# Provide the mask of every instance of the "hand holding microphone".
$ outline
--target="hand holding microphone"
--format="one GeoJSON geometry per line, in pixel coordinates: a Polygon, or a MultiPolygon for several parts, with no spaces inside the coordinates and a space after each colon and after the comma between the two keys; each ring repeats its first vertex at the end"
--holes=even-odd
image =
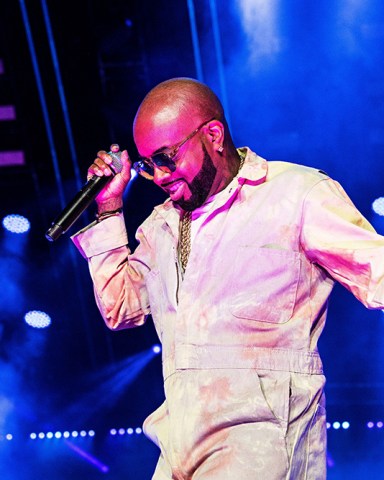
{"type": "Polygon", "coordinates": [[[98,152],[98,156],[88,170],[87,182],[84,186],[57,218],[53,221],[51,226],[46,233],[46,238],[51,241],[55,240],[69,229],[92,202],[96,199],[100,213],[107,210],[113,210],[122,207],[122,196],[131,176],[130,169],[130,161],[127,151],[119,152],[119,145],[113,144],[109,153],[102,151],[98,152]]]}

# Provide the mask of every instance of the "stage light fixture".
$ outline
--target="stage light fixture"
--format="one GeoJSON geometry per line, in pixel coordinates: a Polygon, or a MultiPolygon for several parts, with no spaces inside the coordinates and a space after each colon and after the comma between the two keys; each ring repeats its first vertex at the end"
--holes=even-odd
{"type": "Polygon", "coordinates": [[[161,346],[157,344],[152,347],[152,351],[156,354],[160,353],[161,351],[161,346]]]}
{"type": "Polygon", "coordinates": [[[384,216],[384,197],[380,197],[373,201],[372,206],[373,211],[377,214],[381,216],[384,216]]]}
{"type": "Polygon", "coordinates": [[[36,310],[34,310],[26,313],[24,317],[25,322],[30,326],[36,328],[44,328],[48,327],[51,323],[51,319],[49,315],[44,312],[36,310]]]}
{"type": "Polygon", "coordinates": [[[6,230],[10,232],[19,234],[28,232],[30,228],[30,224],[29,220],[25,217],[21,215],[15,214],[11,214],[4,217],[2,221],[3,226],[6,230]]]}

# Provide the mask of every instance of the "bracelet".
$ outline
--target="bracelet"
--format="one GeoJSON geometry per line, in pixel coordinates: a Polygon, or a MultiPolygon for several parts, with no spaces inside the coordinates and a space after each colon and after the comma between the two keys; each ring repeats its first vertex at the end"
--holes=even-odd
{"type": "Polygon", "coordinates": [[[118,214],[122,213],[123,209],[122,208],[118,208],[118,209],[107,211],[101,213],[97,213],[96,215],[96,219],[97,223],[99,223],[103,220],[109,217],[118,215],[118,214]]]}

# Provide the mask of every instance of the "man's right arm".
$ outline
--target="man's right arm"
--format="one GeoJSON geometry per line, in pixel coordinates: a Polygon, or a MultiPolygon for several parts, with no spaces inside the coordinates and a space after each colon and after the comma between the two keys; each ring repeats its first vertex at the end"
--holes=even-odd
{"type": "MultiPolygon", "coordinates": [[[[126,150],[121,153],[122,168],[106,185],[96,198],[96,202],[98,206],[98,220],[73,236],[72,240],[82,254],[88,261],[91,276],[93,281],[96,301],[100,311],[108,327],[112,329],[131,328],[142,324],[149,313],[149,304],[144,277],[148,268],[145,263],[146,242],[144,237],[139,248],[141,254],[140,260],[130,253],[123,214],[118,212],[123,206],[123,195],[131,177],[131,162],[126,150]]],[[[113,172],[110,167],[112,160],[111,156],[105,151],[99,151],[96,158],[88,170],[88,177],[97,176],[112,176],[113,172]]],[[[119,146],[115,144],[111,146],[111,151],[115,153],[119,150],[119,146]]]]}
{"type": "Polygon", "coordinates": [[[145,282],[145,275],[148,270],[145,261],[145,254],[146,246],[145,238],[141,238],[141,243],[137,250],[140,254],[140,261],[136,255],[131,253],[128,247],[128,242],[123,215],[119,214],[107,218],[96,224],[79,232],[72,237],[74,243],[83,256],[88,260],[89,268],[93,283],[96,301],[101,314],[108,327],[114,330],[138,326],[144,323],[146,316],[150,313],[148,297],[145,282]]]}

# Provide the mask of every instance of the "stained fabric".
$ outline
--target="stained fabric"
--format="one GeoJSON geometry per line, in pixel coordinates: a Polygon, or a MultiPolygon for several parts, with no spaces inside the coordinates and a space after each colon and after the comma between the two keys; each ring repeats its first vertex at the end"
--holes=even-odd
{"type": "Polygon", "coordinates": [[[178,257],[179,211],[169,200],[157,207],[137,231],[139,245],[133,254],[129,249],[123,216],[111,217],[75,235],[73,241],[88,262],[94,284],[96,300],[106,324],[113,330],[140,326],[151,313],[162,346],[165,401],[144,423],[145,432],[160,448],[160,458],[153,479],[205,480],[248,479],[277,480],[282,479],[325,479],[326,444],[324,384],[325,380],[317,343],[325,324],[328,299],[336,280],[341,283],[369,308],[384,308],[384,240],[360,214],[339,184],[318,170],[284,162],[269,162],[244,147],[246,161],[238,176],[207,206],[194,231],[192,247],[186,271],[182,277],[178,257]]]}

